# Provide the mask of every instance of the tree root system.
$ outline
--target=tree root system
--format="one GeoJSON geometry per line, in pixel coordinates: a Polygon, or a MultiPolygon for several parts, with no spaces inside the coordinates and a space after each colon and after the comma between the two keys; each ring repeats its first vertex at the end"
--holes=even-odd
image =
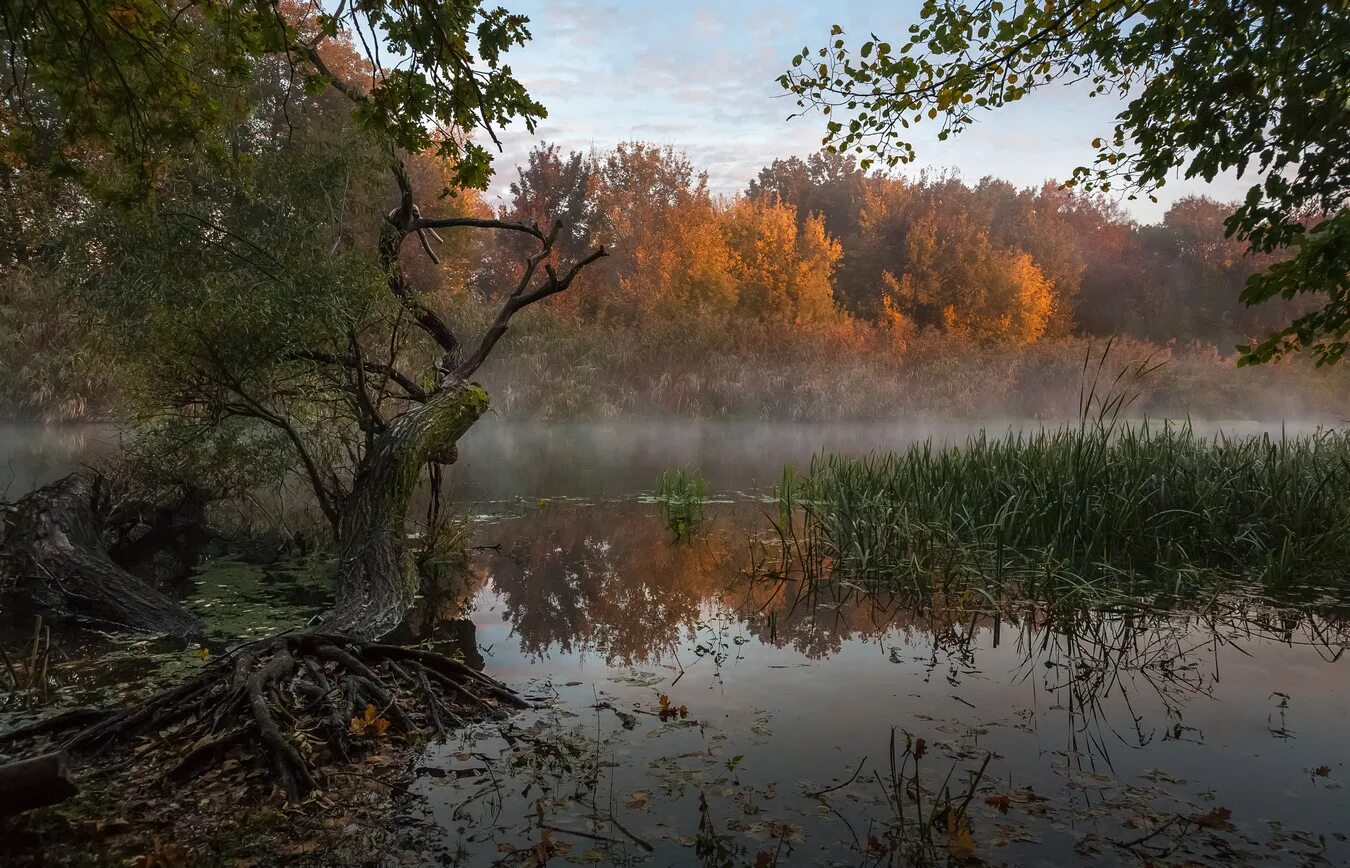
{"type": "Polygon", "coordinates": [[[318,788],[316,770],[333,764],[356,762],[389,739],[445,734],[471,721],[502,717],[529,704],[508,688],[450,656],[425,649],[372,642],[335,634],[303,633],[273,637],[236,648],[179,685],[123,709],[75,709],[0,734],[0,748],[59,749],[77,759],[108,758],[120,747],[140,756],[150,755],[168,785],[181,786],[233,759],[251,756],[264,765],[287,799],[296,802],[318,788]]]}

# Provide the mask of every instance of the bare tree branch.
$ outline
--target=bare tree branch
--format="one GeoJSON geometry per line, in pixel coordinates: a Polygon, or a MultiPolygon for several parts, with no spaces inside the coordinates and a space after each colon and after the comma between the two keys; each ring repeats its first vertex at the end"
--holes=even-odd
{"type": "MultiPolygon", "coordinates": [[[[405,392],[407,398],[419,403],[425,403],[430,396],[408,376],[390,365],[362,359],[360,366],[365,372],[382,375],[395,383],[405,392]]],[[[304,350],[292,353],[291,357],[297,360],[308,361],[323,365],[337,365],[353,370],[357,364],[356,359],[342,357],[325,352],[304,350]]]]}
{"type": "Polygon", "coordinates": [[[507,298],[492,325],[484,335],[477,349],[453,372],[459,379],[468,379],[482,366],[499,340],[504,336],[515,313],[529,305],[566,290],[581,271],[591,264],[608,255],[603,245],[573,264],[560,278],[550,264],[545,266],[547,279],[531,291],[528,286],[539,264],[550,254],[561,223],[556,223],[554,229],[546,238],[542,250],[527,261],[525,272],[516,288],[507,298]]]}
{"type": "Polygon", "coordinates": [[[463,227],[523,232],[543,242],[547,237],[537,225],[486,218],[453,217],[449,218],[423,218],[413,220],[409,227],[409,231],[417,231],[463,227]]]}
{"type": "Polygon", "coordinates": [[[340,516],[337,506],[341,499],[340,493],[333,490],[325,480],[316,462],[296,429],[283,414],[274,413],[245,391],[241,383],[234,377],[211,349],[207,347],[207,353],[218,371],[226,387],[243,401],[243,405],[227,405],[227,409],[237,415],[252,417],[267,422],[280,429],[292,443],[309,478],[319,506],[336,534],[339,528],[340,516]]]}

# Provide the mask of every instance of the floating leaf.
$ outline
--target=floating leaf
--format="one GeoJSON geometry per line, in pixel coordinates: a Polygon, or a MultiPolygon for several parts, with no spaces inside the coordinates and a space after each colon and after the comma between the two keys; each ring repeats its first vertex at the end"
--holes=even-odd
{"type": "Polygon", "coordinates": [[[1193,817],[1192,821],[1201,828],[1229,831],[1233,830],[1235,826],[1230,822],[1231,816],[1231,810],[1224,807],[1218,807],[1209,812],[1193,817]]]}
{"type": "Polygon", "coordinates": [[[989,795],[984,800],[986,804],[996,808],[1002,813],[1007,813],[1009,809],[1011,802],[1010,796],[1006,794],[989,795]]]}

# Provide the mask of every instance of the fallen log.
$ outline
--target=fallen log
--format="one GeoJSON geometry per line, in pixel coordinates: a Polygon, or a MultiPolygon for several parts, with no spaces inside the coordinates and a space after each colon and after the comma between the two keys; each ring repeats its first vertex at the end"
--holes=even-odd
{"type": "Polygon", "coordinates": [[[6,508],[0,530],[0,576],[50,617],[78,618],[112,627],[188,638],[202,633],[200,619],[145,581],[118,566],[109,555],[100,522],[91,505],[92,496],[86,481],[76,474],[35,490],[6,508]]]}
{"type": "Polygon", "coordinates": [[[78,790],[67,764],[64,753],[57,752],[0,765],[0,817],[7,817],[40,807],[56,804],[76,794],[78,790]]]}

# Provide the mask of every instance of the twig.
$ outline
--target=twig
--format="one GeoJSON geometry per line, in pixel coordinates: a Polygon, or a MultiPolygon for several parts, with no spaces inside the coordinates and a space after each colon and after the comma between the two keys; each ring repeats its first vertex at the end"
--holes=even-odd
{"type": "Polygon", "coordinates": [[[602,842],[613,844],[620,844],[621,840],[586,832],[556,826],[549,824],[541,824],[541,828],[560,833],[572,835],[602,842]]]}
{"type": "Polygon", "coordinates": [[[611,823],[623,833],[646,851],[651,852],[655,851],[653,845],[633,833],[624,826],[611,814],[608,818],[611,823]]]}
{"type": "Polygon", "coordinates": [[[1114,845],[1125,849],[1129,849],[1143,844],[1157,836],[1167,829],[1179,820],[1185,819],[1179,815],[1174,815],[1172,818],[1147,835],[1128,841],[1121,841],[1113,839],[1107,839],[1114,845]]]}
{"type": "Polygon", "coordinates": [[[815,798],[819,798],[824,795],[841,789],[852,783],[856,780],[865,764],[867,758],[866,754],[860,761],[852,776],[845,781],[835,786],[823,790],[807,792],[806,795],[815,798]]]}

